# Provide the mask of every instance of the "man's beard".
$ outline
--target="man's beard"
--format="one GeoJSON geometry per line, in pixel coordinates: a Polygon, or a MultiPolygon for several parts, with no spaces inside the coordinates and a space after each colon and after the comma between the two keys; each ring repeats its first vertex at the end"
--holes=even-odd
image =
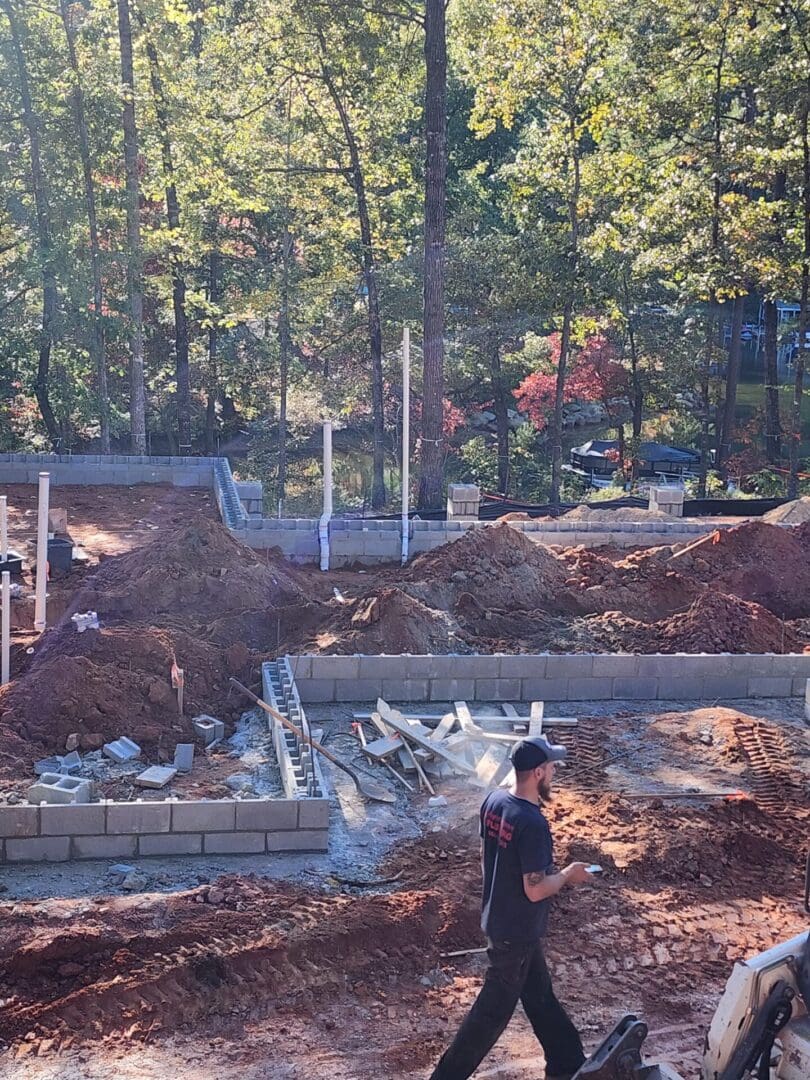
{"type": "Polygon", "coordinates": [[[550,781],[543,779],[538,781],[537,786],[538,795],[540,803],[543,804],[550,803],[553,799],[550,781]]]}

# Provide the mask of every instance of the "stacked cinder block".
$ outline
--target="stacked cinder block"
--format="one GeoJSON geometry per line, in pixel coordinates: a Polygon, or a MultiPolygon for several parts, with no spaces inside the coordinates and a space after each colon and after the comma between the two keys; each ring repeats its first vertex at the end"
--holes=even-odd
{"type": "Polygon", "coordinates": [[[207,801],[104,802],[80,805],[0,806],[0,860],[8,863],[194,854],[271,854],[277,852],[315,852],[328,850],[329,800],[323,797],[304,799],[266,799],[207,801]]]}
{"type": "Polygon", "coordinates": [[[248,518],[261,518],[263,513],[263,485],[257,481],[235,481],[236,490],[242,505],[248,518]]]}
{"type": "Polygon", "coordinates": [[[662,511],[673,517],[683,517],[684,493],[683,488],[674,486],[658,486],[649,488],[649,509],[662,511]]]}
{"type": "Polygon", "coordinates": [[[211,488],[213,480],[213,463],[215,459],[200,457],[180,457],[136,455],[87,455],[25,454],[0,454],[0,481],[7,483],[37,483],[39,471],[49,471],[51,485],[132,485],[144,483],[167,483],[178,486],[211,488]]]}
{"type": "MultiPolygon", "coordinates": [[[[305,740],[301,740],[291,731],[272,717],[268,716],[268,728],[271,734],[285,792],[288,797],[323,797],[325,790],[325,784],[317,754],[305,740]]],[[[296,687],[293,670],[288,657],[276,661],[264,663],[262,667],[263,696],[267,703],[288,720],[305,735],[311,736],[311,730],[296,687]]]]}
{"type": "Polygon", "coordinates": [[[478,518],[480,503],[480,488],[473,484],[449,484],[447,491],[447,521],[468,520],[474,520],[478,518]]]}

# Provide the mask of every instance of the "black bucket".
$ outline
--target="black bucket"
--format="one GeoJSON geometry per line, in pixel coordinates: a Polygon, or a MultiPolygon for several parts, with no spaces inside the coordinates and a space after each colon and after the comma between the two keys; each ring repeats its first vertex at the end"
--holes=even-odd
{"type": "Polygon", "coordinates": [[[48,540],[47,557],[51,575],[66,574],[71,570],[73,550],[73,541],[64,538],[56,537],[48,540]]]}

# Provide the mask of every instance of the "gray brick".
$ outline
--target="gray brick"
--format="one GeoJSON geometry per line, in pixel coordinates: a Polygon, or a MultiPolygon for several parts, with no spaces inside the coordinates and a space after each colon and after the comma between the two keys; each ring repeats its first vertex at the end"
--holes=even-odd
{"type": "Polygon", "coordinates": [[[517,678],[511,679],[485,679],[475,679],[475,701],[519,701],[521,697],[521,680],[517,678]]]}
{"type": "Polygon", "coordinates": [[[295,829],[298,824],[298,801],[290,799],[268,799],[264,800],[244,800],[236,802],[236,829],[244,831],[254,830],[295,829]]]}
{"type": "Polygon", "coordinates": [[[613,699],[647,700],[656,698],[658,689],[658,679],[653,677],[618,677],[613,680],[613,699]]]}
{"type": "Polygon", "coordinates": [[[407,656],[364,655],[359,658],[359,678],[381,680],[385,678],[405,678],[407,673],[406,664],[414,658],[407,656]]]}
{"type": "Polygon", "coordinates": [[[526,701],[540,700],[545,701],[568,701],[569,679],[547,679],[529,678],[521,680],[521,700],[526,701]]]}
{"type": "Polygon", "coordinates": [[[305,680],[297,680],[297,686],[301,700],[305,703],[328,702],[335,702],[335,679],[307,679],[305,680]]]}
{"type": "Polygon", "coordinates": [[[591,677],[593,673],[593,655],[589,654],[575,655],[552,655],[547,658],[546,674],[548,678],[566,678],[570,679],[591,677]]]}
{"type": "Polygon", "coordinates": [[[704,681],[704,692],[706,700],[724,699],[731,700],[742,699],[748,696],[748,685],[746,677],[730,676],[720,676],[716,677],[707,676],[704,681]]]}
{"type": "Polygon", "coordinates": [[[593,668],[592,673],[594,677],[607,676],[612,677],[634,675],[638,673],[638,663],[641,658],[635,655],[625,654],[598,654],[593,656],[593,668]]]}
{"type": "Polygon", "coordinates": [[[794,678],[791,680],[792,686],[791,696],[798,697],[804,697],[806,692],[806,688],[808,680],[804,678],[794,678]]]}
{"type": "Polygon", "coordinates": [[[299,829],[328,829],[330,804],[327,798],[308,798],[299,800],[298,810],[299,829]]]}
{"type": "Polygon", "coordinates": [[[205,833],[203,837],[204,845],[205,854],[251,854],[264,853],[266,849],[264,832],[234,832],[230,833],[205,833]]]}
{"type": "Polygon", "coordinates": [[[337,678],[335,682],[335,695],[333,701],[373,701],[380,696],[382,683],[379,679],[343,679],[337,678]]]}
{"type": "Polygon", "coordinates": [[[137,839],[139,856],[147,856],[193,855],[202,853],[202,834],[186,833],[188,834],[174,834],[140,835],[137,839]]]}
{"type": "Polygon", "coordinates": [[[386,700],[397,701],[408,701],[423,702],[428,700],[429,688],[427,679],[395,679],[391,680],[383,680],[381,696],[386,700]]]}
{"type": "Polygon", "coordinates": [[[70,837],[45,837],[26,839],[7,839],[5,843],[5,854],[7,862],[36,862],[45,861],[52,862],[67,861],[70,856],[70,837]]]}
{"type": "Polygon", "coordinates": [[[132,857],[136,855],[137,841],[136,836],[75,836],[72,840],[72,853],[74,858],[83,858],[100,859],[126,857],[132,857]]]}
{"type": "Polygon", "coordinates": [[[271,832],[267,834],[267,851],[271,853],[287,851],[312,852],[328,852],[328,830],[319,830],[315,829],[305,830],[300,829],[295,831],[281,832],[271,832]]]}
{"type": "Polygon", "coordinates": [[[400,659],[404,665],[401,669],[383,677],[390,678],[421,679],[442,678],[450,679],[459,678],[474,678],[470,664],[476,657],[457,655],[406,655],[400,659]]]}
{"type": "Polygon", "coordinates": [[[672,678],[688,674],[691,669],[688,659],[678,655],[651,654],[639,656],[637,675],[641,677],[672,678]]]}
{"type": "Polygon", "coordinates": [[[318,679],[322,678],[329,679],[358,679],[360,674],[360,656],[314,656],[312,660],[312,679],[318,679]]]}
{"type": "Polygon", "coordinates": [[[312,670],[311,662],[313,658],[307,654],[300,656],[286,656],[288,661],[294,678],[310,678],[312,670]]]}
{"type": "Polygon", "coordinates": [[[458,700],[475,700],[475,679],[430,679],[429,684],[429,701],[451,702],[458,700]]]}
{"type": "Polygon", "coordinates": [[[544,655],[508,655],[500,657],[500,678],[538,678],[546,676],[548,656],[544,655]]]}
{"type": "Polygon", "coordinates": [[[209,801],[179,802],[172,804],[172,815],[171,826],[173,832],[221,832],[235,829],[235,800],[209,801]]]}
{"type": "Polygon", "coordinates": [[[105,804],[46,805],[41,807],[41,835],[60,836],[105,834],[105,804]]]}
{"type": "Polygon", "coordinates": [[[762,671],[754,671],[749,668],[749,674],[755,675],[780,676],[784,677],[788,676],[792,678],[801,676],[810,677],[810,654],[786,654],[762,657],[768,664],[768,670],[762,671]]]}
{"type": "Polygon", "coordinates": [[[663,700],[691,700],[700,701],[706,698],[705,686],[705,678],[700,676],[692,677],[687,675],[679,677],[663,677],[658,679],[658,699],[663,700]]]}
{"type": "Polygon", "coordinates": [[[788,677],[756,677],[748,679],[748,696],[761,698],[768,697],[790,697],[792,693],[792,680],[788,677]]]}
{"type": "Polygon", "coordinates": [[[0,837],[18,837],[37,836],[39,832],[39,808],[35,806],[0,806],[0,837]]]}
{"type": "Polygon", "coordinates": [[[608,677],[576,677],[568,680],[568,699],[582,701],[611,699],[614,680],[608,677]]]}
{"type": "Polygon", "coordinates": [[[723,654],[714,655],[694,654],[674,654],[683,661],[683,666],[679,673],[693,677],[701,676],[716,677],[731,675],[734,664],[739,658],[723,654]]]}
{"type": "Polygon", "coordinates": [[[169,832],[171,823],[172,802],[133,802],[131,803],[110,803],[107,808],[107,834],[145,834],[169,832]]]}

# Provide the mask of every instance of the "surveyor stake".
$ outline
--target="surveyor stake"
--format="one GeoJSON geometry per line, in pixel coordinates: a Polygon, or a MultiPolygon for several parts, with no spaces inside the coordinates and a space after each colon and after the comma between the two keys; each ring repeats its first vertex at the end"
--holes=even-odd
{"type": "Polygon", "coordinates": [[[349,766],[336,757],[308,735],[303,733],[298,727],[244,686],[235,678],[231,677],[230,682],[246,696],[299,738],[321,754],[334,765],[350,776],[358,790],[363,796],[373,801],[392,803],[396,801],[395,796],[371,779],[361,777],[349,766]]]}

